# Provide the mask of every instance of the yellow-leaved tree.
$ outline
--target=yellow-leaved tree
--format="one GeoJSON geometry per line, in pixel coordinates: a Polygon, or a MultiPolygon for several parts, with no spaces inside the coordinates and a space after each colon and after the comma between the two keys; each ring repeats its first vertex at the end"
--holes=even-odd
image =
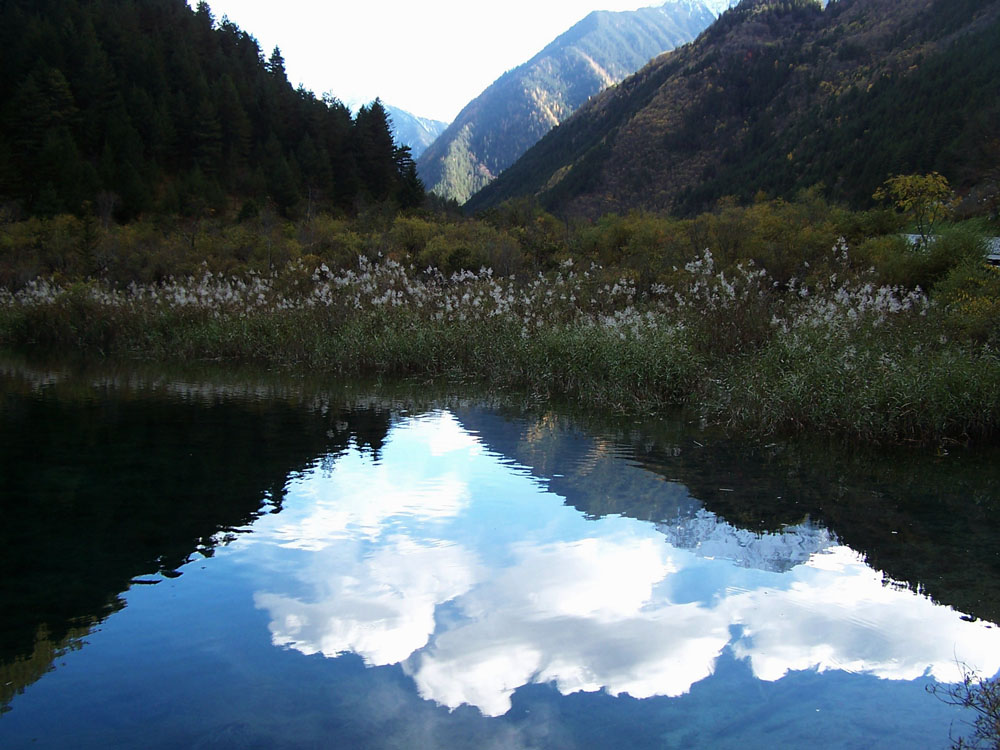
{"type": "Polygon", "coordinates": [[[897,175],[887,180],[872,196],[877,200],[888,201],[913,220],[916,230],[925,246],[937,223],[949,216],[954,208],[955,200],[953,192],[946,178],[938,172],[933,172],[923,175],[897,175]]]}

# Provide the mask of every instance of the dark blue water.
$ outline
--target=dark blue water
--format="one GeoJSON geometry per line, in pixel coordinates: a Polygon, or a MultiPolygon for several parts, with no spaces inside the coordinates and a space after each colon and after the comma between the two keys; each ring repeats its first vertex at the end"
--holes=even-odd
{"type": "Polygon", "coordinates": [[[787,446],[747,452],[678,424],[655,429],[476,399],[352,385],[316,385],[282,378],[201,380],[169,373],[32,368],[16,362],[2,374],[3,476],[0,589],[0,747],[285,747],[706,747],[946,747],[968,717],[928,693],[927,686],[961,679],[963,667],[991,676],[1000,669],[1000,628],[994,626],[996,546],[970,550],[981,538],[996,538],[995,481],[986,459],[894,453],[879,463],[787,446]]]}

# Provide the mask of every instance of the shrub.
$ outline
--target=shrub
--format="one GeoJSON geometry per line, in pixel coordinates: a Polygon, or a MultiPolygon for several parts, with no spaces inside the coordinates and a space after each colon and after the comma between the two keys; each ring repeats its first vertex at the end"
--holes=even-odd
{"type": "Polygon", "coordinates": [[[948,313],[947,322],[952,334],[980,343],[1000,344],[1000,267],[989,265],[980,258],[966,258],[963,262],[953,268],[945,279],[938,284],[936,290],[939,301],[945,305],[948,313]]]}
{"type": "Polygon", "coordinates": [[[977,675],[969,669],[963,666],[963,679],[961,683],[947,686],[934,685],[928,688],[929,692],[948,704],[961,707],[971,711],[974,717],[970,725],[973,732],[969,738],[960,737],[952,741],[952,749],[957,750],[979,748],[983,750],[1000,750],[1000,678],[989,679],[977,675]]]}
{"type": "Polygon", "coordinates": [[[981,262],[985,252],[984,238],[975,224],[964,224],[945,228],[941,233],[926,243],[913,243],[900,235],[881,236],[868,239],[861,246],[857,255],[860,263],[875,269],[877,280],[882,284],[931,291],[957,267],[971,260],[981,262]]]}

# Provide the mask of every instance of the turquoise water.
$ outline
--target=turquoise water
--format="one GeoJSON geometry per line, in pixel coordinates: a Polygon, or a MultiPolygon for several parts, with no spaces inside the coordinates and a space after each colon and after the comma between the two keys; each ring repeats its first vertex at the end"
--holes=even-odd
{"type": "Polygon", "coordinates": [[[310,384],[278,378],[230,381],[169,374],[32,369],[19,362],[2,368],[3,475],[0,606],[1,747],[101,747],[566,747],[945,747],[969,717],[926,692],[929,685],[960,679],[963,664],[990,676],[1000,671],[1000,628],[995,626],[996,546],[971,547],[997,534],[991,457],[900,452],[875,460],[785,445],[746,451],[681,423],[637,425],[518,403],[372,386],[310,384]]]}

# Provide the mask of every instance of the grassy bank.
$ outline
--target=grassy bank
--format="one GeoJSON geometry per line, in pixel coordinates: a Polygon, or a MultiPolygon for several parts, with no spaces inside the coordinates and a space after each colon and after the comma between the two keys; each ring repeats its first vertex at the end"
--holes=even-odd
{"type": "Polygon", "coordinates": [[[0,291],[0,345],[71,348],[101,354],[163,359],[216,359],[289,365],[353,375],[448,376],[572,397],[597,406],[639,413],[684,405],[710,421],[760,435],[808,430],[874,441],[986,439],[996,435],[1000,424],[1000,363],[991,333],[980,319],[997,297],[993,273],[979,262],[956,261],[940,276],[938,300],[915,286],[885,284],[885,268],[861,269],[844,241],[814,259],[806,278],[780,278],[747,260],[720,266],[711,250],[671,271],[665,279],[644,283],[631,274],[565,259],[553,271],[497,278],[490,270],[443,273],[387,259],[370,261],[362,254],[353,268],[333,268],[299,259],[270,272],[213,273],[204,265],[199,274],[126,285],[107,279],[65,282],[49,277],[0,291]]]}

